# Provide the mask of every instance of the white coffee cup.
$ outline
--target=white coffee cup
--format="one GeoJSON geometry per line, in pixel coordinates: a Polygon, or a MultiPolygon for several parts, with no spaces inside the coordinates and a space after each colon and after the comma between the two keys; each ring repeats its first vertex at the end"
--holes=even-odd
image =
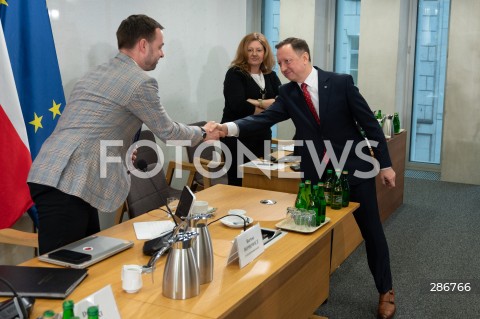
{"type": "Polygon", "coordinates": [[[206,201],[195,201],[193,208],[193,213],[194,215],[201,214],[206,214],[208,211],[208,202],[206,201]]]}
{"type": "Polygon", "coordinates": [[[123,265],[121,279],[122,277],[122,288],[128,293],[136,293],[141,289],[143,284],[142,279],[142,267],[138,265],[123,265]]]}

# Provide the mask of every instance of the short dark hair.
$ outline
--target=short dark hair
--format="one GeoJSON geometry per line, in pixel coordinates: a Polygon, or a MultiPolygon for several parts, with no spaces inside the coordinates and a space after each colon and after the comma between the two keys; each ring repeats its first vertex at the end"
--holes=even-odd
{"type": "Polygon", "coordinates": [[[126,49],[132,49],[139,39],[145,38],[149,43],[155,39],[155,31],[158,27],[161,30],[165,29],[157,21],[145,15],[139,14],[141,15],[132,15],[122,21],[116,33],[118,46],[119,49],[125,48],[126,49]]]}
{"type": "Polygon", "coordinates": [[[293,37],[289,37],[280,42],[275,45],[275,48],[278,49],[284,46],[289,44],[291,45],[293,50],[299,55],[300,55],[304,52],[308,53],[310,63],[311,61],[311,57],[309,47],[306,41],[302,39],[293,37]]]}

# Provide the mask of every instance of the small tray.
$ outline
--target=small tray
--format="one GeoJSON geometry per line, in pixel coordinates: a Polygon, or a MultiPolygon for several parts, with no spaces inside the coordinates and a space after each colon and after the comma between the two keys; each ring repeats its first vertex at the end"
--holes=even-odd
{"type": "Polygon", "coordinates": [[[290,219],[285,219],[277,223],[275,226],[281,229],[286,230],[302,233],[313,233],[326,224],[330,221],[330,217],[326,217],[324,222],[319,225],[320,226],[306,228],[308,227],[297,225],[292,223],[290,219]]]}

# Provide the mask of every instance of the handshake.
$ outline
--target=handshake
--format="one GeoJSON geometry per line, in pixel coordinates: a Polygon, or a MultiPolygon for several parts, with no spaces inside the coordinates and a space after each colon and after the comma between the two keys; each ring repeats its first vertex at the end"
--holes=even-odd
{"type": "Polygon", "coordinates": [[[226,124],[221,124],[214,121],[210,121],[202,127],[207,132],[205,139],[205,141],[210,140],[219,140],[219,138],[227,136],[228,132],[228,128],[226,124]]]}

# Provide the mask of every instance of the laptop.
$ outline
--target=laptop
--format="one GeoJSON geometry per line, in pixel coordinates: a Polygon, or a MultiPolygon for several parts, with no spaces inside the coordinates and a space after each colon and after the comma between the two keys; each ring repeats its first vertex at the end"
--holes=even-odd
{"type": "MultiPolygon", "coordinates": [[[[0,277],[6,279],[11,285],[19,296],[26,296],[44,298],[55,298],[64,299],[75,289],[88,274],[86,269],[69,269],[63,268],[41,267],[11,266],[9,265],[0,265],[0,277]]],[[[0,296],[12,296],[14,295],[10,288],[4,283],[0,281],[0,296]]]]}
{"type": "Polygon", "coordinates": [[[42,261],[71,268],[82,269],[87,267],[129,248],[133,246],[133,242],[131,241],[103,236],[93,235],[69,244],[43,255],[39,256],[38,259],[42,261]]]}
{"type": "Polygon", "coordinates": [[[194,201],[195,203],[196,198],[194,194],[188,186],[184,186],[175,212],[175,216],[179,217],[183,220],[190,215],[193,209],[194,201]]]}

